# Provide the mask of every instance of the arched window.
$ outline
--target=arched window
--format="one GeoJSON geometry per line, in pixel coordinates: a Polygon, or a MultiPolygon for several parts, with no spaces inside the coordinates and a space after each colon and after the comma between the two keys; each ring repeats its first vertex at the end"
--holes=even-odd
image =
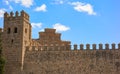
{"type": "Polygon", "coordinates": [[[17,27],[14,28],[14,33],[17,33],[17,27]]]}
{"type": "Polygon", "coordinates": [[[11,29],[9,27],[7,30],[8,35],[9,34],[10,34],[11,29]]]}

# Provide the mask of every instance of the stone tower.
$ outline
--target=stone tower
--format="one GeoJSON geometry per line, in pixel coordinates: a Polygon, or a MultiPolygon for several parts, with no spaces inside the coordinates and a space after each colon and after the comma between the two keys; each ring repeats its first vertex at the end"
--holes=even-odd
{"type": "Polygon", "coordinates": [[[31,43],[29,43],[31,39],[31,26],[29,20],[29,16],[25,11],[24,13],[23,9],[19,15],[18,11],[16,11],[15,16],[13,12],[9,12],[11,13],[9,14],[6,12],[4,15],[4,23],[3,38],[3,53],[6,59],[5,74],[19,74],[22,70],[24,62],[25,46],[27,46],[31,43]]]}

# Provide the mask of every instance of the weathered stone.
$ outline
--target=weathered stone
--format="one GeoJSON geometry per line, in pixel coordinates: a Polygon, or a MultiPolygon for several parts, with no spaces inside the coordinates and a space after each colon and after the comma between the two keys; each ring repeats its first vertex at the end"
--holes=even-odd
{"type": "Polygon", "coordinates": [[[4,14],[4,27],[2,30],[0,27],[0,33],[2,33],[2,36],[3,54],[6,59],[5,72],[5,74],[120,74],[120,44],[118,45],[118,49],[115,48],[115,44],[112,44],[112,49],[115,49],[113,50],[106,50],[109,49],[109,45],[107,44],[106,43],[105,48],[106,49],[102,50],[99,49],[103,49],[101,44],[98,49],[97,51],[96,44],[93,44],[93,49],[90,49],[90,44],[87,44],[86,47],[87,50],[84,49],[83,44],[80,45],[79,51],[76,44],[73,49],[78,51],[73,51],[71,48],[70,41],[62,41],[61,39],[61,35],[60,33],[56,33],[56,30],[54,29],[46,28],[44,32],[39,32],[39,39],[32,39],[31,36],[31,26],[29,20],[29,16],[26,12],[22,10],[20,16],[18,12],[15,13],[15,17],[13,12],[12,11],[9,15],[7,12],[4,14]]]}

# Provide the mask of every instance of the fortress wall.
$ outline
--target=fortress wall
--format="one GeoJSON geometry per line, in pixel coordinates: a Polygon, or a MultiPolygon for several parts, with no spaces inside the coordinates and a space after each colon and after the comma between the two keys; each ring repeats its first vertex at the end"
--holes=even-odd
{"type": "Polygon", "coordinates": [[[46,27],[45,32],[40,32],[39,39],[31,39],[31,25],[29,21],[29,15],[25,12],[23,10],[19,13],[17,10],[14,15],[13,11],[12,13],[11,11],[9,15],[6,11],[4,14],[4,28],[0,28],[0,33],[2,33],[3,43],[3,50],[4,48],[3,54],[7,61],[6,63],[5,70],[5,74],[116,74],[120,74],[120,44],[117,45],[113,43],[114,44],[108,45],[110,44],[104,44],[106,45],[100,44],[96,45],[96,44],[91,45],[89,44],[84,45],[82,44],[78,45],[74,44],[72,49],[70,43],[70,41],[62,41],[61,39],[61,35],[60,33],[56,33],[56,30],[54,29],[47,28],[46,27]],[[18,33],[17,31],[18,28],[18,33]],[[26,46],[28,47],[23,47],[26,46]],[[25,53],[25,57],[24,55],[25,53]]]}
{"type": "Polygon", "coordinates": [[[29,73],[38,74],[101,74],[119,74],[120,72],[120,49],[108,50],[107,49],[105,50],[75,50],[59,51],[45,51],[33,50],[35,49],[29,50],[27,49],[26,51],[24,65],[24,70],[25,74],[31,74],[29,73]]]}
{"type": "Polygon", "coordinates": [[[43,45],[45,46],[41,46],[38,44],[34,45],[33,43],[32,46],[26,46],[26,51],[35,51],[33,50],[37,51],[35,50],[40,51],[58,51],[71,50],[111,50],[120,49],[120,43],[117,45],[113,43],[114,44],[108,45],[110,44],[105,44],[104,46],[106,47],[103,48],[103,44],[98,44],[98,49],[96,44],[92,44],[90,47],[90,44],[85,44],[87,45],[80,44],[78,49],[78,45],[76,44],[73,45],[73,49],[71,49],[71,45],[66,45],[68,46],[62,45],[52,45],[52,44],[48,46],[43,45]],[[116,48],[116,46],[117,46],[117,47],[116,48]],[[85,49],[85,47],[86,47],[86,48],[85,49]],[[91,47],[92,47],[92,48],[91,49],[91,47]]]}

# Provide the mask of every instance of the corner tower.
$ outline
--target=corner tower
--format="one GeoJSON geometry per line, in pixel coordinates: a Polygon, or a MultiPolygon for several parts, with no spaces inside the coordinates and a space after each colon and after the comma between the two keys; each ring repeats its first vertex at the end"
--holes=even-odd
{"type": "Polygon", "coordinates": [[[31,38],[31,26],[29,20],[29,16],[25,11],[24,13],[23,9],[19,15],[18,11],[16,11],[15,16],[13,12],[10,12],[10,14],[6,13],[8,12],[4,13],[4,23],[3,38],[3,53],[5,57],[6,61],[5,71],[6,73],[4,74],[19,74],[21,71],[24,63],[22,62],[24,62],[25,46],[28,46],[30,42],[31,38]],[[14,72],[15,71],[17,72],[14,72]]]}

